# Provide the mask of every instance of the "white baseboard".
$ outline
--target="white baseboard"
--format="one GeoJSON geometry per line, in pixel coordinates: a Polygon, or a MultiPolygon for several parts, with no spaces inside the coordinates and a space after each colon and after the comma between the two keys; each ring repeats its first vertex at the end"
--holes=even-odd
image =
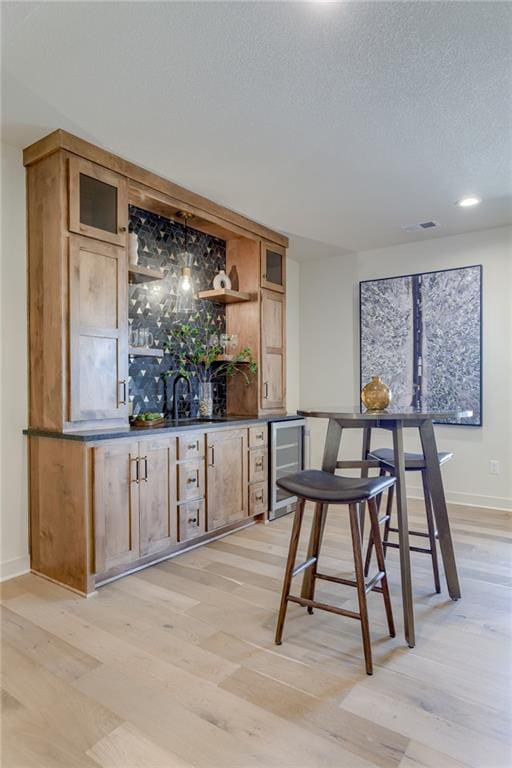
{"type": "Polygon", "coordinates": [[[30,560],[29,556],[23,556],[25,557],[15,558],[10,560],[4,561],[0,563],[0,582],[5,581],[30,572],[30,560]]]}
{"type": "MultiPolygon", "coordinates": [[[[512,499],[504,497],[484,496],[482,495],[445,490],[445,494],[447,502],[465,506],[471,506],[502,511],[512,511],[512,499]]],[[[419,487],[407,485],[407,496],[416,499],[423,499],[423,489],[419,487]]]]}

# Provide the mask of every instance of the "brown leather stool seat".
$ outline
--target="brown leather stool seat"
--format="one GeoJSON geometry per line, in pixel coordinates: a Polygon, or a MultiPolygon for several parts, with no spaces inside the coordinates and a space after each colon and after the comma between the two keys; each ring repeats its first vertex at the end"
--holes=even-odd
{"type": "Polygon", "coordinates": [[[288,602],[294,602],[307,608],[310,614],[316,608],[352,618],[360,621],[367,674],[373,674],[372,657],[366,596],[369,591],[379,591],[383,596],[390,636],[395,637],[393,618],[385,567],[384,553],[380,533],[376,497],[393,487],[396,478],[383,474],[379,477],[367,478],[343,477],[319,470],[306,470],[278,479],[276,485],[298,497],[284,578],[275,639],[276,644],[281,644],[288,602]],[[337,505],[348,504],[355,569],[355,580],[318,572],[318,564],[323,527],[328,505],[337,505]],[[314,600],[315,583],[319,579],[357,588],[359,613],[314,600]],[[358,504],[367,502],[372,532],[379,571],[366,583],[364,578],[358,504]],[[306,500],[316,502],[313,523],[311,556],[303,563],[295,565],[304,509],[306,500]],[[311,582],[301,596],[289,594],[293,577],[311,568],[311,582]]]}
{"type": "MultiPolygon", "coordinates": [[[[435,589],[437,593],[441,592],[440,580],[436,541],[438,537],[434,519],[432,505],[426,472],[426,464],[423,454],[419,453],[406,452],[404,455],[406,472],[417,471],[421,472],[426,513],[427,525],[427,532],[410,530],[408,535],[412,536],[429,539],[429,547],[409,546],[411,551],[431,555],[435,589]]],[[[379,524],[384,523],[384,531],[382,539],[385,556],[389,547],[399,549],[399,543],[389,541],[389,533],[398,533],[398,528],[391,526],[391,518],[393,502],[393,485],[388,491],[386,510],[385,515],[379,519],[379,524]]],[[[380,476],[388,474],[392,476],[395,474],[394,451],[389,448],[382,448],[370,451],[367,458],[379,460],[380,465],[380,476]]],[[[370,532],[365,563],[365,574],[368,574],[371,560],[373,545],[373,536],[370,532]]],[[[453,457],[453,452],[438,452],[438,461],[441,466],[453,457]]],[[[380,507],[380,497],[377,505],[380,507]]]]}
{"type": "MultiPolygon", "coordinates": [[[[417,453],[407,452],[404,454],[405,462],[405,471],[417,471],[425,469],[425,462],[423,454],[417,453]]],[[[394,451],[390,448],[381,448],[383,449],[372,450],[369,455],[369,458],[373,458],[388,466],[390,469],[394,470],[394,451]]],[[[438,452],[438,457],[440,466],[454,457],[452,452],[438,452]]]]}
{"type": "Polygon", "coordinates": [[[309,501],[322,502],[333,504],[345,504],[364,501],[376,496],[395,483],[395,478],[383,476],[372,478],[361,478],[343,477],[319,470],[305,470],[295,474],[289,475],[277,480],[277,485],[296,496],[301,497],[309,501]]]}

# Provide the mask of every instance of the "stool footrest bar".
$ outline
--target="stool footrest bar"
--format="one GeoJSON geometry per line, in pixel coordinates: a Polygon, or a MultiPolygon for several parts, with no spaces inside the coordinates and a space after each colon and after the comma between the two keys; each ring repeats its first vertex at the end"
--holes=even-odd
{"type": "MultiPolygon", "coordinates": [[[[410,530],[409,529],[408,534],[411,536],[415,536],[420,537],[429,538],[429,536],[428,532],[422,532],[410,530]]],[[[399,529],[394,527],[390,527],[388,531],[398,533],[399,529]]]]}
{"type": "Polygon", "coordinates": [[[372,591],[385,575],[385,572],[380,571],[368,581],[365,585],[365,589],[366,593],[372,591]]]}
{"type": "MultiPolygon", "coordinates": [[[[428,548],[417,547],[413,546],[409,546],[409,551],[427,554],[432,554],[432,550],[428,548]]],[[[383,542],[382,543],[384,547],[390,547],[396,549],[400,548],[398,543],[390,542],[383,542]]]]}
{"type": "Polygon", "coordinates": [[[317,558],[313,556],[299,565],[298,565],[293,569],[292,576],[294,577],[310,567],[316,563],[317,558]]]}
{"type": "Polygon", "coordinates": [[[326,604],[300,597],[289,595],[287,598],[288,601],[294,602],[305,607],[315,608],[340,615],[352,618],[360,621],[361,619],[360,614],[358,613],[326,604]]]}

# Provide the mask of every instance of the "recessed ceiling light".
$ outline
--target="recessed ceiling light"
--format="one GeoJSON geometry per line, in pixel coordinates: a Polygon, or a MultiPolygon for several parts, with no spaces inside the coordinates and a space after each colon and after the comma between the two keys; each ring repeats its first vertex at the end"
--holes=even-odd
{"type": "Polygon", "coordinates": [[[460,207],[466,208],[467,207],[472,207],[479,204],[481,202],[481,198],[477,196],[471,195],[472,196],[467,196],[459,200],[456,204],[460,207]]]}

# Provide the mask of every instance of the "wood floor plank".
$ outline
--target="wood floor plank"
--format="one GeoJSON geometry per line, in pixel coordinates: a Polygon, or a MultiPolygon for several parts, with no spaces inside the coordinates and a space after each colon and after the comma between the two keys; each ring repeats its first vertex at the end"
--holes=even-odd
{"type": "MultiPolygon", "coordinates": [[[[88,600],[31,574],[1,584],[0,601],[3,605],[2,702],[2,768],[162,768],[509,768],[511,739],[512,644],[510,615],[512,575],[510,558],[511,514],[449,505],[463,598],[455,603],[448,598],[442,573],[442,594],[434,593],[430,558],[412,553],[417,645],[408,650],[403,635],[398,552],[391,550],[386,558],[398,637],[389,638],[380,594],[368,596],[374,663],[374,677],[365,675],[359,623],[317,610],[312,617],[299,605],[290,605],[281,646],[274,646],[274,630],[291,525],[290,515],[265,526],[254,526],[103,587],[88,600]]],[[[328,515],[320,569],[349,577],[353,567],[347,515],[336,513],[328,515]]],[[[321,581],[318,598],[356,609],[356,591],[321,581]]],[[[423,531],[426,519],[420,501],[410,501],[410,525],[423,531]]],[[[312,509],[307,507],[299,557],[305,554],[312,509]]]]}

